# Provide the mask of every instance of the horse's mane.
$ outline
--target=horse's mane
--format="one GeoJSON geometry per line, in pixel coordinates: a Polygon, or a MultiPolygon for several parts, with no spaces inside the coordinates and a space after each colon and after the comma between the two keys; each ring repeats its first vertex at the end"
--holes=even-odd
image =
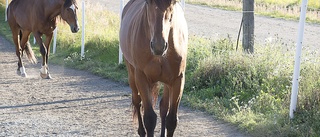
{"type": "Polygon", "coordinates": [[[64,4],[64,6],[65,8],[70,7],[73,3],[76,7],[77,5],[77,4],[76,0],[66,0],[64,4]]]}
{"type": "Polygon", "coordinates": [[[171,1],[173,0],[155,0],[155,2],[159,9],[163,11],[168,7],[171,5],[171,1]]]}
{"type": "Polygon", "coordinates": [[[163,10],[167,9],[170,5],[177,2],[179,0],[155,0],[156,5],[162,10],[163,10]]]}
{"type": "MultiPolygon", "coordinates": [[[[70,7],[73,3],[77,8],[77,1],[75,0],[65,0],[65,2],[63,6],[65,7],[63,8],[67,8],[70,7]]],[[[56,18],[59,18],[59,21],[63,23],[65,23],[65,22],[62,18],[60,13],[59,15],[52,19],[52,20],[56,21],[56,18]]]]}

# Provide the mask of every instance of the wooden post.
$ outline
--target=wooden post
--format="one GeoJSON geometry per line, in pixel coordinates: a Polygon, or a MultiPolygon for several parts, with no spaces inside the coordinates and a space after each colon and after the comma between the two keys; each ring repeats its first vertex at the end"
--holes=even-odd
{"type": "Polygon", "coordinates": [[[242,42],[243,50],[247,53],[253,53],[254,51],[254,0],[243,0],[243,38],[242,42]]]}

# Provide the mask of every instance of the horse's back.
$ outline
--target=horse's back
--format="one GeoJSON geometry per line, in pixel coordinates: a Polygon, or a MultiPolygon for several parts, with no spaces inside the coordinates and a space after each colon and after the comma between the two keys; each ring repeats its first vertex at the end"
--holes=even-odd
{"type": "Polygon", "coordinates": [[[9,25],[17,25],[22,28],[26,28],[31,29],[30,23],[33,22],[34,18],[32,17],[37,16],[34,14],[38,14],[35,11],[36,8],[38,8],[34,6],[35,1],[33,0],[27,0],[29,1],[23,0],[13,0],[9,5],[7,10],[9,11],[7,12],[9,25]]]}
{"type": "Polygon", "coordinates": [[[23,0],[14,0],[9,4],[8,9],[11,12],[9,13],[8,11],[8,16],[17,16],[21,17],[26,15],[34,11],[33,9],[38,8],[34,6],[35,1],[33,0],[27,0],[29,1],[23,0]],[[14,13],[11,13],[12,12],[14,13]],[[12,15],[9,15],[10,14],[12,15]]]}

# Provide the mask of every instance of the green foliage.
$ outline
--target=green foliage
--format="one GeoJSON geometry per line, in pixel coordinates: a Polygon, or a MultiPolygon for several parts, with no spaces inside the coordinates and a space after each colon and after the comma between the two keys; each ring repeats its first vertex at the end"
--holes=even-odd
{"type": "MultiPolygon", "coordinates": [[[[288,114],[291,90],[291,84],[293,67],[294,51],[293,47],[282,45],[278,41],[264,45],[256,45],[255,54],[250,55],[234,50],[233,46],[224,46],[227,45],[234,45],[228,40],[211,41],[209,40],[201,39],[201,42],[190,43],[189,48],[192,55],[203,54],[198,58],[190,56],[192,71],[187,74],[186,89],[184,96],[184,103],[192,107],[204,110],[230,122],[234,123],[254,136],[313,136],[319,134],[319,123],[313,121],[318,120],[319,93],[316,92],[320,89],[319,78],[314,76],[320,75],[317,70],[320,66],[318,65],[319,59],[317,55],[314,51],[305,51],[303,61],[301,65],[301,78],[299,91],[299,98],[301,106],[297,113],[302,113],[302,115],[297,114],[297,120],[289,121],[288,114]],[[294,126],[299,130],[292,131],[294,126]],[[197,51],[193,51],[195,47],[197,47],[197,51]],[[303,118],[303,122],[298,120],[303,118]],[[311,120],[306,120],[306,117],[311,120]],[[206,43],[206,45],[201,44],[206,43]]],[[[191,40],[195,42],[200,40],[191,40]]]]}
{"type": "Polygon", "coordinates": [[[1,25],[0,30],[0,34],[5,37],[5,38],[11,40],[12,42],[11,32],[10,28],[7,22],[4,21],[5,17],[5,12],[4,3],[3,5],[4,1],[2,0],[0,2],[0,14],[1,12],[0,17],[0,27],[1,25]]]}

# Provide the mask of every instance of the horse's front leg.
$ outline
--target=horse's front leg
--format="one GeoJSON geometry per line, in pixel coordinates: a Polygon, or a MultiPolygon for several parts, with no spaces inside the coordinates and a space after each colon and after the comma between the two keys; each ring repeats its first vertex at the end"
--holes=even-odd
{"type": "Polygon", "coordinates": [[[185,81],[184,74],[183,72],[175,81],[174,81],[171,87],[169,92],[170,100],[169,112],[166,118],[166,119],[167,137],[172,137],[176,128],[178,119],[178,117],[177,113],[180,102],[182,95],[185,81]]]}
{"type": "Polygon", "coordinates": [[[136,69],[135,74],[135,78],[136,86],[140,94],[140,95],[142,102],[144,112],[143,119],[144,125],[147,132],[147,137],[153,137],[154,135],[154,130],[156,125],[157,117],[156,113],[154,111],[152,102],[153,100],[153,94],[151,91],[151,87],[152,83],[148,80],[146,74],[145,76],[144,72],[136,69]]]}
{"type": "Polygon", "coordinates": [[[41,36],[42,34],[38,32],[33,32],[34,36],[36,39],[36,40],[40,47],[40,52],[42,56],[42,68],[40,70],[40,76],[43,78],[49,79],[51,78],[50,75],[48,77],[48,69],[46,61],[47,60],[46,57],[48,51],[42,40],[41,36]]]}
{"type": "Polygon", "coordinates": [[[131,87],[132,91],[132,101],[134,116],[134,121],[136,117],[138,120],[139,127],[138,128],[138,133],[140,136],[141,137],[145,137],[146,132],[145,131],[142,119],[141,110],[140,112],[141,106],[141,100],[138,89],[137,89],[135,81],[135,74],[134,72],[135,68],[129,63],[125,59],[126,66],[127,66],[129,82],[129,86],[131,87]]]}
{"type": "Polygon", "coordinates": [[[49,79],[51,79],[51,76],[49,72],[48,61],[50,52],[50,48],[51,42],[53,35],[52,31],[51,33],[47,34],[46,33],[46,37],[45,46],[47,50],[45,51],[47,51],[45,55],[45,60],[46,58],[45,62],[46,66],[45,66],[47,70],[47,71],[46,75],[47,74],[46,78],[49,79]]]}

